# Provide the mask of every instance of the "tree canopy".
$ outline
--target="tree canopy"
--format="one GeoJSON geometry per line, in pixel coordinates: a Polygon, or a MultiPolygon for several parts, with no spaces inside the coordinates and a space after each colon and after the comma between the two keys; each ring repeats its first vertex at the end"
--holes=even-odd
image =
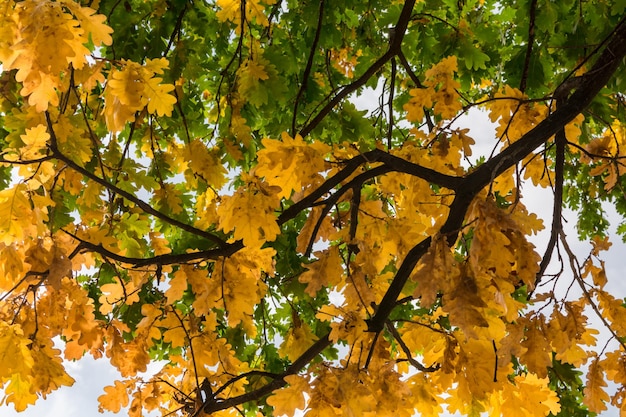
{"type": "Polygon", "coordinates": [[[298,408],[307,416],[438,416],[446,410],[467,415],[587,416],[614,406],[626,412],[626,306],[606,285],[616,278],[606,275],[602,254],[610,245],[605,204],[626,215],[625,0],[407,0],[403,1],[251,0],[3,0],[0,22],[0,378],[5,401],[19,411],[74,381],[62,361],[105,357],[120,371],[120,378],[98,398],[101,410],[186,416],[293,415],[298,408]],[[563,231],[563,208],[578,212],[578,236],[593,243],[588,257],[576,258],[563,231]],[[471,126],[458,125],[460,115],[481,110],[495,126],[494,136],[477,138],[471,126]],[[526,210],[524,191],[534,186],[552,190],[545,214],[526,210]],[[542,248],[527,239],[544,228],[548,237],[542,248]],[[590,316],[610,335],[600,342],[590,316]],[[163,365],[154,375],[142,375],[152,361],[163,365]],[[367,91],[369,110],[355,105],[367,91]]]}

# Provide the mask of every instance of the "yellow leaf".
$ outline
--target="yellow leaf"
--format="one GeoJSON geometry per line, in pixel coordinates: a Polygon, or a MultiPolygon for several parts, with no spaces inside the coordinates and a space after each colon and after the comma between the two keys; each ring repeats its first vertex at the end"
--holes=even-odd
{"type": "Polygon", "coordinates": [[[605,359],[601,361],[601,366],[605,369],[606,375],[609,380],[613,381],[619,385],[626,386],[626,355],[622,351],[618,349],[618,350],[611,352],[605,354],[605,359]]]}
{"type": "Polygon", "coordinates": [[[14,53],[4,57],[3,66],[5,70],[17,69],[16,80],[22,83],[21,95],[29,97],[28,101],[39,112],[46,111],[51,103],[54,107],[60,103],[57,90],[63,87],[64,80],[62,75],[69,72],[68,63],[75,69],[81,69],[87,62],[87,56],[91,53],[85,46],[91,37],[95,44],[105,43],[110,44],[111,40],[110,34],[112,30],[103,23],[105,16],[97,15],[93,9],[82,7],[73,1],[69,0],[61,2],[27,0],[19,3],[16,7],[19,30],[11,31],[11,39],[7,40],[14,53]],[[43,26],[40,22],[47,22],[43,26]]]}
{"type": "Polygon", "coordinates": [[[136,63],[128,61],[123,61],[123,67],[119,70],[112,69],[107,84],[107,88],[116,96],[122,105],[128,106],[137,110],[142,107],[142,97],[144,86],[142,82],[142,74],[141,67],[136,63]]]}
{"type": "Polygon", "coordinates": [[[106,16],[101,14],[97,14],[96,10],[89,7],[84,7],[70,0],[65,0],[64,3],[80,21],[80,25],[91,38],[94,45],[98,46],[102,44],[107,45],[112,45],[112,40],[111,33],[113,33],[113,29],[104,23],[106,20],[106,16]]]}
{"type": "Polygon", "coordinates": [[[554,178],[548,167],[552,165],[552,161],[545,159],[541,156],[532,153],[526,157],[522,163],[524,167],[524,179],[530,179],[535,186],[539,185],[540,187],[545,188],[549,187],[550,185],[554,183],[554,178]]]}
{"type": "Polygon", "coordinates": [[[27,186],[23,183],[15,186],[15,187],[0,191],[0,242],[4,242],[7,246],[17,241],[22,241],[28,231],[32,221],[32,209],[26,193],[27,193],[27,186]]]}
{"type": "Polygon", "coordinates": [[[5,399],[6,403],[13,403],[16,411],[20,412],[25,410],[28,405],[34,404],[37,399],[37,396],[34,392],[31,382],[20,374],[15,374],[10,377],[8,386],[4,387],[5,399]]]}
{"type": "Polygon", "coordinates": [[[274,66],[260,55],[252,59],[248,59],[239,67],[237,72],[238,82],[238,91],[240,96],[255,105],[262,105],[267,103],[268,97],[268,92],[262,82],[269,79],[268,70],[274,70],[274,66]]]}
{"type": "Polygon", "coordinates": [[[493,374],[497,372],[498,380],[506,380],[507,376],[512,371],[511,367],[506,364],[500,364],[496,363],[496,352],[494,351],[492,341],[483,339],[468,339],[459,345],[460,349],[456,369],[458,384],[457,395],[467,398],[473,398],[483,401],[488,393],[493,391],[497,385],[493,374]]]}
{"type": "MultiPolygon", "coordinates": [[[[342,340],[347,341],[349,345],[354,345],[358,340],[369,336],[367,325],[364,318],[357,312],[349,312],[347,313],[342,313],[343,316],[340,321],[330,323],[331,331],[329,336],[330,340],[336,343],[337,341],[342,340]]],[[[320,313],[326,310],[324,308],[320,309],[320,313]]]]}
{"type": "Polygon", "coordinates": [[[183,156],[188,163],[190,169],[194,175],[198,175],[211,186],[215,189],[219,189],[225,184],[227,171],[217,155],[216,149],[208,149],[200,139],[193,139],[185,148],[183,152],[183,156]]]}
{"type": "Polygon", "coordinates": [[[9,324],[4,321],[0,321],[0,380],[5,380],[16,374],[21,374],[26,375],[30,373],[30,369],[33,367],[34,363],[29,347],[31,340],[24,335],[21,327],[17,324],[9,324]]]}
{"type": "Polygon", "coordinates": [[[308,324],[304,323],[298,319],[294,321],[293,325],[289,330],[285,339],[279,348],[278,351],[280,355],[286,357],[293,362],[313,344],[318,338],[313,333],[308,324]]]}
{"type": "Polygon", "coordinates": [[[264,148],[258,152],[258,163],[256,171],[257,176],[264,177],[270,185],[280,187],[279,197],[289,198],[293,191],[299,191],[304,187],[317,182],[321,177],[320,173],[328,168],[324,155],[330,151],[329,147],[323,143],[315,142],[310,144],[305,142],[301,136],[297,135],[293,138],[283,131],[281,141],[267,138],[262,140],[264,148]]]}
{"type": "Polygon", "coordinates": [[[221,9],[215,14],[220,22],[224,22],[229,21],[236,22],[241,19],[239,18],[241,9],[240,0],[217,0],[216,5],[221,9]]]}
{"type": "Polygon", "coordinates": [[[163,339],[166,343],[170,343],[172,348],[176,348],[185,346],[187,342],[187,335],[182,327],[181,328],[180,321],[175,317],[169,316],[165,319],[161,320],[157,323],[160,327],[164,327],[168,329],[163,333],[163,339]]]}
{"type": "Polygon", "coordinates": [[[127,122],[131,122],[135,120],[135,113],[140,110],[148,103],[144,96],[144,78],[149,78],[149,72],[138,64],[130,61],[123,60],[121,69],[112,69],[109,75],[104,94],[104,99],[105,103],[104,110],[105,119],[108,129],[114,132],[122,130],[127,122]]]}
{"type": "Polygon", "coordinates": [[[603,315],[612,325],[612,327],[617,334],[626,334],[626,315],[624,314],[623,299],[614,297],[613,295],[603,290],[597,288],[593,290],[598,300],[598,304],[603,315]]]}
{"type": "Polygon", "coordinates": [[[407,113],[406,120],[413,122],[419,122],[423,120],[425,114],[424,109],[430,109],[433,104],[433,97],[435,92],[433,88],[417,88],[409,90],[411,97],[410,99],[403,107],[407,113]]]}
{"type": "Polygon", "coordinates": [[[117,368],[123,377],[133,376],[140,372],[146,372],[148,364],[151,360],[148,354],[147,344],[147,340],[138,337],[127,342],[123,340],[122,331],[127,333],[131,330],[126,326],[114,320],[107,333],[108,342],[106,354],[110,359],[111,364],[117,368]]]}
{"type": "Polygon", "coordinates": [[[309,392],[310,388],[310,384],[304,377],[297,375],[289,375],[283,378],[288,385],[289,386],[276,391],[267,399],[267,403],[274,407],[274,415],[284,415],[293,416],[296,409],[304,410],[306,406],[305,393],[309,392]]]}
{"type": "Polygon", "coordinates": [[[144,66],[144,68],[148,70],[151,74],[163,74],[165,69],[169,68],[169,62],[166,58],[162,57],[160,58],[150,59],[146,59],[144,66]]]}
{"type": "Polygon", "coordinates": [[[161,189],[155,190],[153,200],[156,208],[160,210],[165,212],[169,211],[173,214],[178,214],[182,212],[182,201],[180,197],[180,193],[174,184],[166,183],[161,185],[161,189]]]}
{"type": "Polygon", "coordinates": [[[472,151],[471,146],[475,144],[475,140],[468,135],[469,129],[458,129],[453,132],[453,136],[457,136],[461,140],[463,151],[466,156],[472,156],[472,151]]]}
{"type": "Polygon", "coordinates": [[[410,378],[409,381],[411,389],[411,393],[414,400],[415,405],[420,417],[436,417],[440,416],[442,411],[441,400],[437,395],[436,390],[431,381],[428,380],[424,373],[421,373],[410,378]]]}
{"type": "MultiPolygon", "coordinates": [[[[267,286],[261,279],[263,271],[269,276],[274,274],[273,257],[276,253],[272,248],[260,248],[260,246],[253,246],[244,248],[222,262],[217,263],[212,277],[214,282],[218,284],[223,296],[221,301],[226,309],[229,326],[235,326],[242,323],[244,329],[247,334],[252,336],[257,332],[252,317],[255,307],[266,294],[267,286]]],[[[217,299],[220,295],[216,288],[213,292],[212,296],[217,299]]]]}
{"type": "Polygon", "coordinates": [[[444,355],[448,341],[447,337],[438,331],[427,326],[410,323],[406,323],[402,328],[402,338],[412,353],[421,353],[425,365],[430,366],[436,363],[441,363],[444,359],[444,355]]]}
{"type": "Polygon", "coordinates": [[[442,307],[444,311],[448,313],[451,325],[457,326],[464,332],[467,337],[478,337],[476,331],[478,327],[488,327],[489,323],[486,320],[482,309],[488,305],[480,298],[475,279],[467,274],[463,274],[452,290],[445,292],[443,296],[442,307]]]}
{"type": "Polygon", "coordinates": [[[421,121],[424,116],[424,108],[428,109],[433,108],[434,113],[440,115],[445,119],[450,118],[457,114],[462,108],[459,94],[456,90],[460,87],[459,83],[453,79],[453,75],[457,70],[457,61],[455,56],[450,56],[445,58],[425,72],[426,79],[424,84],[427,88],[418,88],[410,90],[411,99],[403,106],[407,113],[407,120],[412,121],[421,121]]]}
{"type": "Polygon", "coordinates": [[[24,96],[29,96],[28,101],[30,105],[35,106],[36,110],[40,112],[47,110],[49,105],[57,106],[59,103],[58,95],[56,90],[57,84],[51,77],[43,73],[35,74],[31,73],[28,77],[23,80],[23,87],[20,93],[24,96]]]}
{"type": "Polygon", "coordinates": [[[171,84],[161,84],[162,78],[149,78],[145,83],[144,94],[148,100],[148,112],[152,114],[157,114],[160,116],[171,116],[173,107],[177,100],[173,95],[169,94],[175,87],[171,84]]]}
{"type": "Polygon", "coordinates": [[[430,307],[435,302],[438,292],[447,290],[453,282],[458,282],[460,275],[460,268],[451,251],[447,245],[445,237],[438,235],[433,239],[430,247],[427,252],[420,260],[410,278],[418,283],[413,296],[422,300],[420,302],[423,307],[430,307]]]}
{"type": "Polygon", "coordinates": [[[224,197],[217,211],[219,218],[219,227],[226,233],[233,231],[234,240],[242,239],[245,246],[259,248],[266,242],[273,241],[280,232],[276,217],[274,213],[277,203],[276,197],[260,190],[246,190],[241,188],[232,196],[224,197]]]}
{"type": "Polygon", "coordinates": [[[513,385],[507,381],[502,385],[502,390],[494,392],[490,397],[490,403],[494,410],[493,415],[500,415],[507,416],[518,415],[542,417],[546,416],[551,413],[554,415],[558,414],[561,408],[557,394],[548,387],[549,382],[548,378],[541,379],[531,373],[526,373],[528,374],[515,376],[513,385]]]}
{"type": "Polygon", "coordinates": [[[173,275],[169,282],[169,287],[166,291],[165,294],[167,298],[167,304],[172,305],[177,301],[181,299],[184,293],[188,287],[186,276],[184,269],[178,269],[173,275]]]}
{"type": "Polygon", "coordinates": [[[17,249],[15,245],[6,245],[0,242],[0,292],[9,291],[17,282],[24,268],[24,253],[20,250],[17,249]]]}
{"type": "Polygon", "coordinates": [[[520,355],[520,361],[527,366],[530,371],[542,378],[547,376],[547,369],[552,363],[552,349],[548,340],[544,332],[545,324],[545,318],[541,315],[530,320],[526,324],[527,329],[525,335],[525,339],[521,344],[527,351],[520,355]]]}
{"type": "MultiPolygon", "coordinates": [[[[241,12],[242,0],[217,0],[216,5],[221,9],[215,14],[220,22],[230,21],[237,25],[238,30],[240,30],[241,20],[241,12]]],[[[259,0],[245,0],[245,12],[246,18],[251,20],[253,19],[259,24],[266,26],[270,23],[265,15],[263,6],[259,0]]],[[[262,4],[271,5],[277,2],[276,0],[265,0],[262,4]]]]}
{"type": "Polygon", "coordinates": [[[69,156],[74,160],[78,162],[82,165],[88,162],[91,158],[93,153],[92,148],[93,143],[86,131],[76,126],[70,118],[60,114],[57,121],[54,125],[54,129],[57,139],[57,145],[60,151],[69,156]]]}
{"type": "Polygon", "coordinates": [[[66,277],[71,277],[72,273],[72,264],[71,260],[58,250],[54,250],[54,256],[50,265],[48,271],[47,283],[57,290],[61,289],[61,284],[62,278],[66,277]]]}
{"type": "Polygon", "coordinates": [[[314,253],[318,260],[310,264],[304,266],[308,269],[297,279],[302,283],[307,284],[306,293],[314,297],[321,288],[325,286],[336,285],[341,281],[341,277],[343,273],[342,264],[342,260],[340,256],[338,247],[331,247],[329,249],[314,253]]]}
{"type": "Polygon", "coordinates": [[[612,244],[609,240],[609,236],[602,237],[598,236],[594,236],[592,239],[593,250],[593,254],[597,256],[598,256],[600,251],[608,251],[612,244]]]}
{"type": "Polygon", "coordinates": [[[86,350],[88,350],[102,342],[102,332],[99,326],[99,322],[95,318],[93,300],[89,298],[87,291],[78,285],[75,280],[66,279],[62,279],[63,290],[66,300],[70,300],[65,305],[66,309],[64,318],[66,322],[61,334],[70,342],[66,346],[65,355],[66,359],[77,359],[81,357],[86,350]]]}

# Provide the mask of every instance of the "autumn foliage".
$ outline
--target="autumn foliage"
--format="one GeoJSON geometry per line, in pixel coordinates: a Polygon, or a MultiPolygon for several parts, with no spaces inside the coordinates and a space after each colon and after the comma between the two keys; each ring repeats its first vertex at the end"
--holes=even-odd
{"type": "Polygon", "coordinates": [[[446,411],[465,415],[586,416],[616,406],[626,415],[626,302],[607,288],[617,277],[607,276],[602,255],[611,246],[603,203],[625,215],[626,157],[625,1],[471,0],[342,1],[274,0],[2,0],[0,16],[0,384],[4,402],[19,411],[74,381],[62,362],[90,355],[115,365],[121,377],[98,397],[101,411],[188,416],[293,415],[298,409],[309,417],[352,416],[437,416],[446,411]],[[592,244],[589,256],[577,257],[563,231],[563,208],[578,213],[577,234],[592,244]],[[551,190],[553,197],[542,214],[528,211],[525,197],[533,187],[551,190]],[[456,122],[463,114],[486,114],[496,130],[492,137],[477,136],[476,125],[456,122]],[[543,230],[546,240],[537,248],[528,238],[543,230]],[[143,374],[152,362],[160,364],[155,373],[143,374]]]}

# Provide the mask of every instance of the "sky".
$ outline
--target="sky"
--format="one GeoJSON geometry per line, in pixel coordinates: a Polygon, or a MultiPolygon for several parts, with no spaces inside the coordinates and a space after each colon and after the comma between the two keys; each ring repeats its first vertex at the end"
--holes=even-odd
{"type": "MultiPolygon", "coordinates": [[[[76,381],[72,387],[63,387],[49,395],[46,400],[39,399],[35,405],[20,413],[15,412],[12,406],[0,405],[0,417],[108,417],[125,415],[124,410],[118,414],[98,412],[97,397],[104,393],[103,388],[108,385],[112,385],[114,380],[120,378],[119,374],[108,362],[106,358],[97,360],[87,356],[79,361],[65,363],[67,371],[76,381]]],[[[614,232],[619,222],[620,216],[609,206],[605,207],[611,223],[611,240],[613,244],[609,251],[604,253],[603,258],[606,262],[608,281],[606,289],[617,297],[626,297],[626,273],[626,246],[614,232]]],[[[548,241],[552,210],[552,194],[550,190],[543,190],[525,183],[522,192],[527,209],[543,218],[546,229],[538,235],[530,238],[537,248],[537,252],[542,255],[548,241]]],[[[470,128],[470,135],[477,141],[473,158],[481,154],[488,155],[493,148],[494,129],[486,114],[472,110],[469,115],[463,116],[457,126],[470,128]]],[[[567,211],[563,214],[568,221],[565,225],[565,230],[572,248],[583,260],[592,248],[588,243],[578,241],[574,227],[577,219],[573,213],[567,211]]],[[[608,332],[603,330],[601,322],[592,311],[588,311],[587,316],[591,325],[600,331],[598,345],[601,350],[608,337],[608,332]]],[[[619,413],[615,408],[611,408],[600,416],[605,417],[618,417],[619,413]]],[[[607,390],[609,394],[617,388],[610,384],[607,390]]],[[[566,286],[572,281],[563,279],[562,287],[566,286]]],[[[157,367],[152,367],[152,372],[158,371],[157,367]]],[[[613,341],[612,348],[617,347],[613,341]]]]}

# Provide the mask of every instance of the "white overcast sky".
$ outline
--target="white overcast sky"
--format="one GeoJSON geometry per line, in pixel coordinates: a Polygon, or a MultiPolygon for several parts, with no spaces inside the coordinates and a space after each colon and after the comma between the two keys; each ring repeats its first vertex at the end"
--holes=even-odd
{"type": "MultiPolygon", "coordinates": [[[[77,381],[72,387],[64,387],[50,394],[46,400],[39,399],[35,406],[29,407],[25,412],[16,413],[12,406],[0,406],[0,417],[92,417],[125,415],[124,410],[118,414],[106,413],[102,414],[98,412],[97,397],[104,393],[103,386],[112,385],[114,380],[119,378],[118,372],[109,364],[107,359],[94,360],[89,356],[79,361],[66,363],[67,372],[77,381]]],[[[626,257],[626,246],[613,232],[611,239],[613,245],[609,251],[602,254],[606,262],[608,281],[606,289],[610,291],[617,297],[626,297],[626,257]]],[[[552,195],[550,191],[538,189],[527,184],[523,190],[524,203],[528,209],[543,218],[546,228],[543,233],[531,239],[537,247],[538,254],[542,255],[548,240],[552,209],[552,195]]],[[[470,134],[476,141],[473,158],[481,154],[487,155],[491,152],[494,141],[493,127],[485,113],[473,110],[470,114],[459,119],[459,126],[470,128],[470,134]]],[[[590,245],[576,240],[576,233],[573,228],[577,220],[572,213],[566,213],[568,221],[566,228],[572,249],[584,259],[590,251],[590,245]]],[[[619,216],[608,206],[607,210],[611,223],[611,231],[614,232],[620,221],[619,216]]],[[[598,329],[602,328],[600,321],[589,311],[587,315],[591,324],[598,329]]],[[[620,414],[614,407],[602,414],[603,417],[616,417],[620,414]]],[[[603,331],[598,346],[603,347],[608,333],[603,331]]],[[[616,388],[609,385],[609,394],[616,388]]],[[[377,103],[378,99],[374,98],[372,102],[377,103]]]]}

